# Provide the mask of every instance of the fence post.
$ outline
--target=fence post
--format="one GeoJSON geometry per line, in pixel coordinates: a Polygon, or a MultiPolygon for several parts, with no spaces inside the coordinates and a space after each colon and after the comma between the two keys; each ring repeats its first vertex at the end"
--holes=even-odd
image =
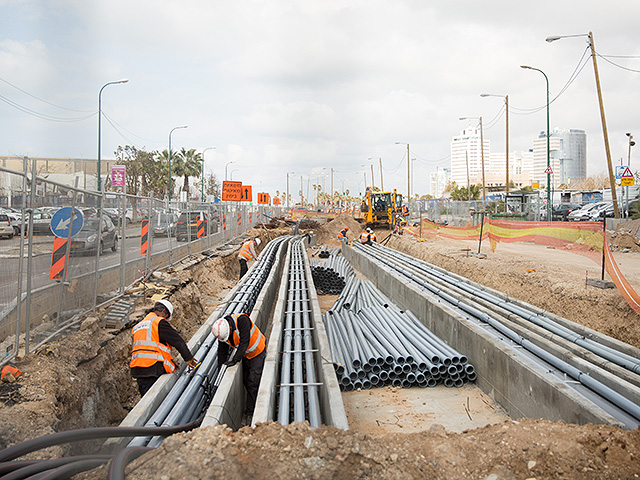
{"type": "MultiPolygon", "coordinates": [[[[169,231],[168,235],[169,257],[170,263],[170,267],[173,268],[173,256],[172,247],[171,232],[169,231]]],[[[170,205],[166,199],[165,201],[166,209],[169,212],[170,216],[172,211],[170,205]]],[[[176,221],[174,230],[174,234],[177,241],[177,222],[179,217],[177,215],[176,217],[176,221]]]]}
{"type": "Polygon", "coordinates": [[[123,194],[121,195],[122,203],[120,215],[121,238],[120,253],[120,260],[121,264],[120,275],[120,293],[124,295],[125,287],[126,256],[125,246],[126,242],[126,181],[123,190],[123,194]]]}
{"type": "Polygon", "coordinates": [[[18,356],[19,350],[19,342],[22,300],[22,284],[23,280],[24,256],[25,227],[26,203],[28,158],[29,157],[23,156],[23,167],[24,171],[22,191],[22,212],[20,242],[20,254],[18,270],[18,280],[16,315],[17,313],[16,326],[16,331],[14,357],[18,356]]]}
{"type": "Polygon", "coordinates": [[[148,241],[146,254],[145,259],[145,263],[144,280],[148,277],[149,273],[150,263],[150,257],[152,252],[153,246],[152,222],[152,218],[151,214],[152,210],[152,200],[150,196],[148,199],[148,207],[147,211],[148,223],[148,241]]]}
{"type": "Polygon", "coordinates": [[[96,254],[94,268],[95,272],[94,287],[93,306],[92,310],[95,310],[97,303],[98,282],[99,272],[100,246],[102,239],[102,224],[104,213],[104,191],[102,191],[98,198],[99,206],[99,218],[97,234],[96,254]]]}
{"type": "MultiPolygon", "coordinates": [[[[56,320],[56,326],[59,325],[60,318],[62,311],[64,299],[64,286],[68,275],[71,246],[71,234],[73,226],[75,214],[75,209],[77,197],[77,190],[74,190],[73,192],[69,227],[66,246],[65,262],[62,278],[60,285],[61,285],[58,312],[56,320]]],[[[75,188],[78,189],[78,177],[75,178],[75,188]]]]}
{"type": "MultiPolygon", "coordinates": [[[[31,299],[31,283],[33,264],[33,242],[34,238],[33,231],[33,220],[34,198],[36,190],[36,179],[37,163],[36,159],[32,159],[32,169],[31,188],[29,202],[29,227],[28,229],[30,237],[28,248],[27,271],[27,283],[26,288],[27,292],[26,303],[25,341],[25,355],[29,354],[29,339],[30,321],[31,299]]],[[[25,175],[27,173],[25,169],[25,175]]]]}

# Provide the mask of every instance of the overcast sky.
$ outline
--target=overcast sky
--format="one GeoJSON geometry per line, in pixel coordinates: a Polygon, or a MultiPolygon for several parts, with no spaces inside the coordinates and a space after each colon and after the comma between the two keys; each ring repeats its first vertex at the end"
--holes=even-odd
{"type": "Polygon", "coordinates": [[[253,186],[253,192],[286,190],[286,172],[293,172],[290,190],[297,195],[302,174],[305,196],[308,183],[323,183],[328,191],[331,167],[334,171],[334,190],[362,191],[364,170],[370,183],[370,158],[375,159],[375,185],[380,185],[378,158],[382,158],[385,190],[395,187],[407,193],[406,146],[394,142],[409,143],[414,165],[413,193],[429,193],[428,172],[449,166],[450,139],[468,124],[458,117],[482,115],[492,152],[505,152],[505,123],[502,98],[480,98],[481,92],[510,96],[510,151],[527,150],[546,125],[544,77],[538,72],[519,68],[523,63],[543,70],[549,78],[551,99],[562,93],[550,106],[551,127],[584,129],[587,134],[588,175],[606,171],[606,159],[592,63],[588,61],[575,80],[563,91],[574,72],[585,61],[586,37],[568,38],[547,44],[545,37],[593,32],[599,65],[613,164],[627,157],[627,131],[640,138],[640,3],[636,1],[566,0],[526,2],[510,0],[453,0],[430,2],[423,0],[274,0],[270,1],[152,0],[0,0],[0,155],[97,158],[97,114],[99,89],[106,83],[128,77],[128,84],[108,86],[103,92],[102,159],[112,158],[117,145],[131,144],[149,150],[167,149],[170,129],[183,124],[189,128],[172,132],[173,148],[217,148],[206,152],[206,170],[223,179],[226,163],[234,179],[253,186]]]}

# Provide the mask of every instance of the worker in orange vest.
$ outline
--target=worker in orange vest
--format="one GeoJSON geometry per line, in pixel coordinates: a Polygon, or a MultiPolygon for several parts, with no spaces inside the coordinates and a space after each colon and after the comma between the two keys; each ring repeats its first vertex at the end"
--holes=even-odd
{"type": "Polygon", "coordinates": [[[143,320],[132,328],[133,340],[132,358],[130,364],[132,376],[137,381],[140,395],[144,396],[161,375],[174,372],[176,368],[171,355],[171,347],[176,348],[191,369],[198,365],[198,361],[194,358],[184,340],[176,330],[167,322],[173,311],[173,305],[167,300],[163,300],[157,302],[147,313],[143,320]]]}
{"type": "Polygon", "coordinates": [[[246,274],[248,270],[248,266],[247,262],[250,260],[254,260],[257,258],[257,254],[255,248],[260,245],[261,241],[260,238],[256,238],[245,241],[241,247],[239,252],[238,257],[240,265],[240,271],[239,280],[246,274]]]}
{"type": "Polygon", "coordinates": [[[219,368],[224,364],[228,368],[232,367],[242,360],[243,372],[243,383],[247,392],[247,399],[245,409],[245,423],[249,424],[254,411],[258,390],[266,356],[266,338],[248,315],[242,313],[229,315],[219,319],[212,325],[212,333],[218,340],[218,364],[219,368]],[[235,354],[229,359],[229,352],[236,347],[235,354]]]}
{"type": "Polygon", "coordinates": [[[377,243],[376,235],[375,234],[373,230],[369,228],[368,230],[369,234],[369,244],[377,243]]]}
{"type": "Polygon", "coordinates": [[[342,231],[339,232],[337,237],[338,239],[347,238],[347,233],[350,227],[346,226],[345,227],[342,231]]]}
{"type": "Polygon", "coordinates": [[[363,244],[369,244],[369,228],[367,228],[361,233],[360,238],[360,243],[363,244]]]}

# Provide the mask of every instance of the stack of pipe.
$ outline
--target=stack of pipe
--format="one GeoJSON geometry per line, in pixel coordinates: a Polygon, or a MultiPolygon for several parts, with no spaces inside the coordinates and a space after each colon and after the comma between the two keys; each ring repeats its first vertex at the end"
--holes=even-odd
{"type": "Polygon", "coordinates": [[[333,364],[342,390],[349,391],[356,389],[388,385],[407,387],[434,387],[440,383],[448,387],[461,387],[466,382],[476,380],[475,368],[468,362],[467,357],[454,350],[431,332],[410,311],[402,312],[393,305],[368,281],[352,281],[331,310],[323,315],[331,347],[333,364]],[[356,311],[350,307],[358,302],[364,306],[356,311]]]}
{"type": "MultiPolygon", "coordinates": [[[[218,340],[210,333],[193,356],[201,361],[201,365],[195,370],[183,370],[175,384],[147,422],[145,426],[172,426],[185,424],[193,421],[201,415],[208,407],[215,392],[212,387],[218,374],[217,349],[218,340]]],[[[243,278],[238,289],[233,297],[227,304],[220,316],[237,313],[250,313],[253,308],[262,288],[268,277],[277,257],[277,253],[281,244],[291,237],[283,236],[271,241],[265,248],[254,265],[243,278]]],[[[146,446],[154,448],[160,445],[165,437],[158,436],[154,437],[135,437],[128,446],[146,446]]]]}
{"type": "Polygon", "coordinates": [[[311,426],[318,427],[322,424],[319,403],[319,385],[316,381],[314,355],[314,345],[312,333],[313,323],[304,256],[305,256],[301,238],[290,243],[287,301],[285,311],[280,373],[280,386],[278,390],[277,410],[274,417],[283,425],[308,420],[311,426]]]}
{"type": "Polygon", "coordinates": [[[315,286],[319,293],[324,294],[335,295],[340,294],[343,290],[347,281],[354,276],[354,271],[350,264],[344,257],[336,255],[331,255],[328,259],[322,262],[317,259],[310,259],[310,265],[313,279],[315,286]]]}
{"type": "Polygon", "coordinates": [[[329,247],[326,245],[322,245],[318,254],[319,259],[320,258],[329,258],[329,257],[337,255],[340,251],[340,249],[336,247],[329,247]]]}

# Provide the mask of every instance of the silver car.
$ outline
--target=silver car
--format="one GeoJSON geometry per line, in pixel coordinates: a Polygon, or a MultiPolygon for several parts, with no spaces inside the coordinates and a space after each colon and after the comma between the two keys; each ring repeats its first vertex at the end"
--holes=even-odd
{"type": "Polygon", "coordinates": [[[0,213],[0,237],[5,237],[11,239],[14,235],[14,231],[9,215],[5,213],[0,213]]]}

